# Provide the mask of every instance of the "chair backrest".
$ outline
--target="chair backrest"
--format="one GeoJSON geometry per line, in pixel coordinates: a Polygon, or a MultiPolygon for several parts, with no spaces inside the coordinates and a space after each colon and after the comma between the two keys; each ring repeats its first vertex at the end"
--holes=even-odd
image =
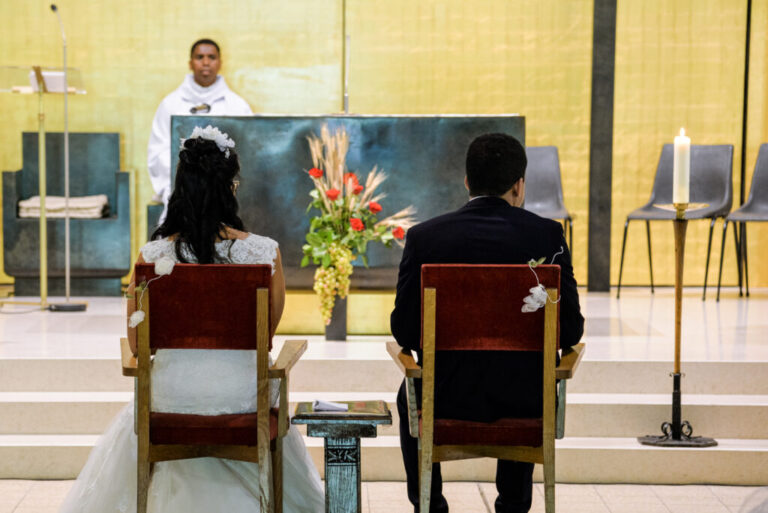
{"type": "Polygon", "coordinates": [[[524,208],[533,212],[541,212],[555,210],[565,210],[558,151],[556,146],[529,147],[525,148],[528,161],[525,177],[526,190],[524,208]]]}
{"type": "Polygon", "coordinates": [[[768,143],[764,143],[760,146],[749,193],[747,204],[759,203],[763,205],[768,205],[768,143]]]}
{"type": "MultiPolygon", "coordinates": [[[[495,351],[543,351],[544,331],[544,308],[528,313],[521,312],[524,297],[528,296],[531,288],[537,286],[536,276],[527,265],[424,264],[422,268],[422,318],[424,318],[424,289],[436,288],[435,351],[462,350],[495,351]]],[[[560,290],[560,265],[540,265],[534,268],[539,281],[546,289],[560,290]]],[[[559,302],[556,309],[559,316],[559,302]]],[[[557,337],[559,341],[559,321],[557,337]]],[[[424,335],[422,330],[422,347],[424,335]]]]}
{"type": "MultiPolygon", "coordinates": [[[[733,196],[732,187],[733,145],[691,145],[690,177],[690,203],[708,203],[710,209],[726,215],[730,210],[733,196]]],[[[656,174],[649,204],[664,204],[672,203],[674,144],[664,144],[659,160],[656,174]]]]}
{"type": "MultiPolygon", "coordinates": [[[[176,264],[171,273],[149,282],[155,277],[154,264],[140,263],[135,266],[135,278],[137,285],[143,282],[149,283],[143,298],[144,306],[148,305],[149,345],[151,349],[235,349],[257,350],[257,290],[264,289],[269,290],[271,278],[271,265],[176,264]]],[[[267,305],[267,324],[269,321],[269,305],[267,305]]]]}

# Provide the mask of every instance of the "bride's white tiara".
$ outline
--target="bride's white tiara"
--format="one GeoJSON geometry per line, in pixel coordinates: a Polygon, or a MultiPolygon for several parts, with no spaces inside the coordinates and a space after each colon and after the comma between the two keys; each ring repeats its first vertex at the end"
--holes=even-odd
{"type": "MultiPolygon", "coordinates": [[[[201,138],[214,141],[219,149],[224,153],[226,158],[229,158],[230,154],[230,148],[235,148],[235,142],[226,133],[222,133],[219,129],[220,128],[209,125],[204,128],[197,126],[194,129],[188,139],[196,138],[201,138]]],[[[180,149],[184,150],[184,143],[187,139],[181,138],[181,144],[180,149]]]]}

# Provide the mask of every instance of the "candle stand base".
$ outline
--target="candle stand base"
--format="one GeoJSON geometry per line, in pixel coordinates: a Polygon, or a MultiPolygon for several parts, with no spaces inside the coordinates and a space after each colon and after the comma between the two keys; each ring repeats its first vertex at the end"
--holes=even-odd
{"type": "Polygon", "coordinates": [[[638,441],[644,445],[663,447],[696,447],[700,448],[718,446],[717,441],[712,438],[697,436],[692,436],[693,429],[691,425],[688,421],[681,421],[681,378],[682,376],[680,372],[672,374],[674,385],[673,385],[672,408],[672,422],[666,422],[662,423],[661,428],[662,434],[654,436],[652,435],[638,437],[638,441]]]}

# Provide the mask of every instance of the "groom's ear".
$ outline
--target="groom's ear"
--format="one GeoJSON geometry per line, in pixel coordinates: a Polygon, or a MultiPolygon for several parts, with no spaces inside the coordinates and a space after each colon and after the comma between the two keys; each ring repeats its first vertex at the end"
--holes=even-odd
{"type": "Polygon", "coordinates": [[[470,190],[468,183],[468,179],[466,175],[465,174],[464,181],[464,185],[467,191],[469,192],[470,190]]]}

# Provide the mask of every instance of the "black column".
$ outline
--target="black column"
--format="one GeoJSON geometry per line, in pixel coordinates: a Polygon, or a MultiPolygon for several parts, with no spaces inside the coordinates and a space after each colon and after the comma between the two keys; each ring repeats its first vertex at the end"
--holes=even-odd
{"type": "Polygon", "coordinates": [[[609,291],[610,284],[612,157],[616,22],[617,0],[594,0],[592,83],[590,135],[590,174],[589,197],[588,254],[588,291],[609,291]]]}

